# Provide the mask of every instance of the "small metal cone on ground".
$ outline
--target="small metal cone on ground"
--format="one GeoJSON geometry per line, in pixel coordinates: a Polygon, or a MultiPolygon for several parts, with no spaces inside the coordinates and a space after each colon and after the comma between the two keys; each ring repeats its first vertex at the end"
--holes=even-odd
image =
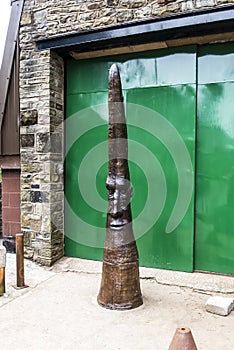
{"type": "Polygon", "coordinates": [[[186,327],[180,327],[182,328],[177,328],[171,343],[169,349],[167,350],[198,350],[195,343],[190,329],[186,327]]]}

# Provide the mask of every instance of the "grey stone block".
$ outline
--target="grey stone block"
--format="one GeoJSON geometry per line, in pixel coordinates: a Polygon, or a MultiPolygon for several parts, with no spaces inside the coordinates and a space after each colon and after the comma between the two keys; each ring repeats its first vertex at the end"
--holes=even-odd
{"type": "Polygon", "coordinates": [[[234,308],[234,298],[225,297],[219,296],[215,296],[209,298],[206,303],[206,311],[219,315],[223,316],[227,316],[234,308]]]}

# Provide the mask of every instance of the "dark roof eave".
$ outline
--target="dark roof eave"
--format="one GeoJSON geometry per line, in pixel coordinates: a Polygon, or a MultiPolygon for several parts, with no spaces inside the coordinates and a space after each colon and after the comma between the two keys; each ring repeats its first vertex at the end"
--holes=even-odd
{"type": "Polygon", "coordinates": [[[228,5],[211,9],[180,14],[162,17],[151,20],[126,23],[122,25],[111,26],[103,28],[85,31],[39,40],[37,42],[38,50],[52,49],[61,54],[65,54],[71,51],[81,51],[86,48],[93,49],[104,48],[152,42],[183,38],[190,36],[194,36],[230,32],[234,30],[234,5],[228,5]]]}
{"type": "MultiPolygon", "coordinates": [[[[12,7],[11,12],[8,29],[5,45],[1,68],[0,73],[0,131],[1,128],[7,97],[8,90],[12,68],[16,47],[18,39],[19,29],[19,25],[23,7],[24,3],[24,0],[16,0],[13,2],[12,0],[11,5],[12,7]]],[[[0,147],[1,149],[1,144],[0,147]]]]}

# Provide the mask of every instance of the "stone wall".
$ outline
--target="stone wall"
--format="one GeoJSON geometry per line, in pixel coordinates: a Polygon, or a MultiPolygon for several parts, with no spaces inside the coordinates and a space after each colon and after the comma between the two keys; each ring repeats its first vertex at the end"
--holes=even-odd
{"type": "MultiPolygon", "coordinates": [[[[20,107],[21,111],[20,120],[21,172],[21,227],[25,240],[25,256],[45,265],[50,265],[63,254],[63,176],[62,172],[63,166],[62,152],[63,146],[63,86],[64,81],[63,60],[54,53],[49,51],[37,52],[33,37],[35,33],[32,21],[25,22],[25,14],[22,19],[20,34],[20,44],[21,48],[20,61],[20,107]]],[[[25,1],[25,13],[34,9],[33,5],[34,1],[25,1]]]]}
{"type": "Polygon", "coordinates": [[[21,140],[21,225],[25,240],[25,252],[26,256],[46,265],[50,265],[57,259],[63,255],[63,170],[63,128],[64,108],[63,97],[64,75],[63,60],[53,52],[47,51],[39,52],[36,47],[36,40],[61,34],[66,34],[105,26],[109,26],[133,21],[144,20],[166,15],[204,8],[230,4],[233,0],[178,0],[174,1],[170,0],[60,0],[25,0],[20,29],[20,76],[21,140]]]}
{"type": "MultiPolygon", "coordinates": [[[[62,165],[63,163],[62,154],[63,126],[63,63],[62,59],[52,52],[36,53],[33,58],[26,59],[21,62],[20,85],[21,107],[21,221],[22,231],[25,237],[26,256],[46,265],[50,265],[55,260],[63,255],[63,185],[62,165]]],[[[21,57],[27,53],[22,50],[21,57]]]]}
{"type": "Polygon", "coordinates": [[[58,1],[54,0],[26,0],[24,12],[22,19],[22,24],[27,24],[34,27],[34,38],[42,38],[70,32],[74,32],[106,26],[119,24],[133,21],[144,20],[172,14],[198,10],[203,8],[214,7],[229,4],[234,2],[234,0],[143,0],[62,0],[58,1]]]}

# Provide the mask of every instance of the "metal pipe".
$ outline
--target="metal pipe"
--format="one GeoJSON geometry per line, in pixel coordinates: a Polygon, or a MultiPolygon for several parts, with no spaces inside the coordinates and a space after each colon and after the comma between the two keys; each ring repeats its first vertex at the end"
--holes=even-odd
{"type": "Polygon", "coordinates": [[[17,274],[16,288],[25,288],[29,286],[25,285],[24,278],[24,238],[23,234],[16,234],[16,276],[17,274]]]}
{"type": "Polygon", "coordinates": [[[6,248],[3,246],[2,241],[1,239],[0,241],[0,296],[2,296],[5,292],[6,291],[5,284],[5,275],[6,257],[6,248]]]}
{"type": "Polygon", "coordinates": [[[6,291],[5,286],[5,268],[0,268],[0,296],[4,295],[5,291],[6,291]]]}

